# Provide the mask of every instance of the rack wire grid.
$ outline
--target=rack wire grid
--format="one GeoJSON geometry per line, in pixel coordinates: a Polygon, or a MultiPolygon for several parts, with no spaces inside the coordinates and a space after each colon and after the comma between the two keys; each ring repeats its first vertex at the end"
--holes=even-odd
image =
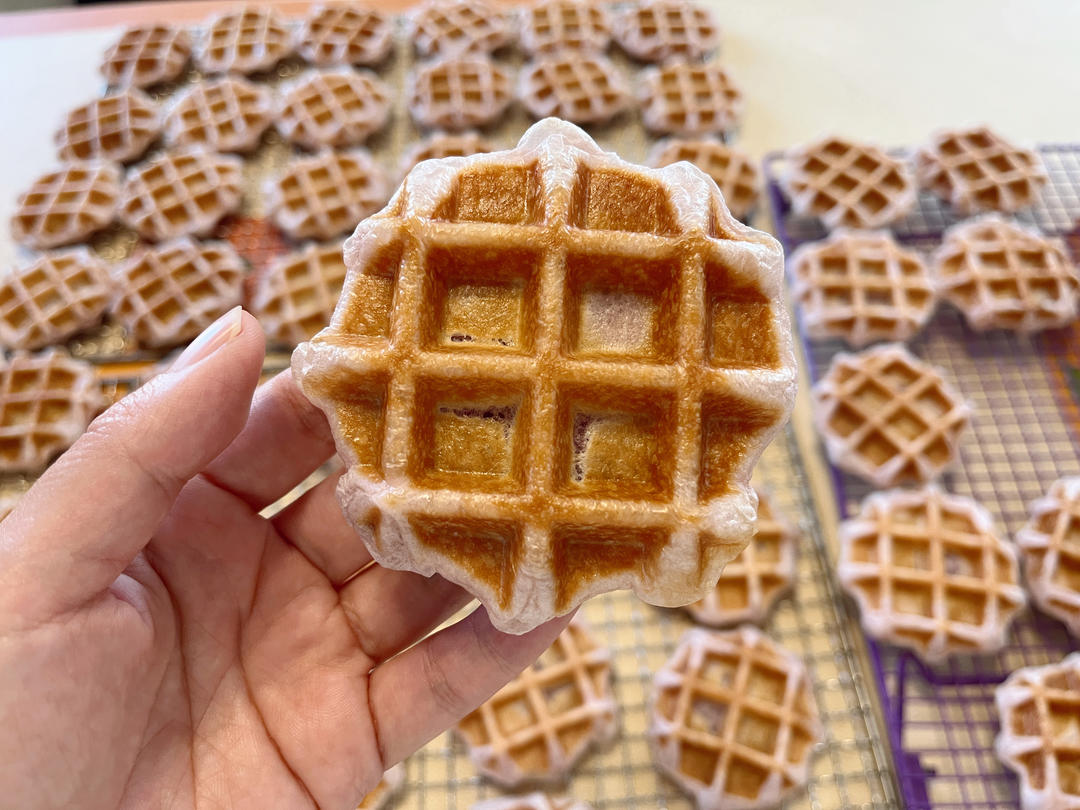
{"type": "MultiPolygon", "coordinates": [[[[968,328],[957,310],[942,306],[923,333],[907,344],[914,353],[941,369],[974,408],[971,425],[961,440],[960,460],[942,481],[947,490],[972,497],[987,507],[1011,537],[1027,520],[1030,502],[1044,494],[1054,480],[1080,472],[1080,325],[1027,337],[998,330],[979,334],[968,328]]],[[[870,640],[871,658],[883,706],[902,796],[910,810],[950,808],[1016,808],[1019,802],[1017,779],[997,761],[993,747],[999,724],[993,696],[996,685],[1017,667],[1057,662],[1078,646],[1061,623],[1029,608],[1013,623],[1006,647],[999,654],[957,657],[945,665],[930,668],[909,652],[870,640]]],[[[1048,234],[1064,238],[1075,260],[1080,254],[1080,145],[1053,145],[1038,148],[1050,175],[1040,203],[1016,217],[1048,234]]],[[[776,230],[787,251],[827,235],[819,220],[796,215],[777,180],[784,158],[776,152],[765,158],[765,177],[776,230]]],[[[892,229],[897,241],[926,253],[939,245],[944,230],[960,220],[938,199],[923,192],[913,213],[892,229]]],[[[833,468],[834,490],[841,517],[850,515],[870,489],[863,481],[833,468]]],[[[801,332],[813,379],[825,372],[834,354],[846,347],[838,340],[811,341],[801,332]]]]}

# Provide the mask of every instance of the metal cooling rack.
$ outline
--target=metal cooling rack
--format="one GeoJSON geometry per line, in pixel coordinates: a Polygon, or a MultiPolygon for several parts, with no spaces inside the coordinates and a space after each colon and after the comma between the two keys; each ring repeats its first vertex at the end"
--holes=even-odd
{"type": "MultiPolygon", "coordinates": [[[[1001,331],[978,334],[967,328],[959,312],[943,305],[924,332],[908,344],[914,353],[941,369],[973,406],[973,419],[961,442],[959,463],[942,479],[946,490],[973,497],[987,507],[1011,537],[1027,520],[1029,503],[1043,494],[1055,479],[1080,472],[1080,326],[1025,337],[1001,331]]],[[[930,669],[911,653],[870,641],[871,658],[883,705],[902,795],[910,810],[949,808],[1017,808],[1018,788],[1015,777],[998,762],[992,748],[999,724],[993,698],[995,686],[1017,667],[1057,662],[1078,645],[1059,622],[1028,608],[1013,625],[1006,648],[995,656],[960,657],[946,665],[930,669]]],[[[1039,204],[1016,218],[1065,239],[1075,258],[1080,257],[1080,144],[1039,148],[1051,178],[1039,204]]],[[[818,220],[794,215],[776,180],[783,155],[773,154],[765,159],[765,172],[776,231],[787,251],[827,235],[818,220]]],[[[958,220],[937,198],[921,193],[916,211],[892,229],[896,239],[924,253],[939,245],[943,231],[958,220]]],[[[858,479],[833,469],[834,489],[841,517],[851,514],[871,488],[858,479]]],[[[836,340],[811,342],[802,334],[812,378],[820,376],[843,344],[836,340]]]]}

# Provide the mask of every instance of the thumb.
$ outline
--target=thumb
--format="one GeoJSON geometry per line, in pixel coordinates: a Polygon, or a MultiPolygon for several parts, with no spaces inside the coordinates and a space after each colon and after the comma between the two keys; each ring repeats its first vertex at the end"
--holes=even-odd
{"type": "Polygon", "coordinates": [[[144,547],[186,482],[198,473],[233,440],[247,420],[264,353],[264,337],[256,320],[237,307],[214,323],[188,347],[171,368],[105,411],[79,440],[25,494],[12,514],[0,525],[0,608],[28,622],[39,622],[77,607],[109,587],[144,547]]]}

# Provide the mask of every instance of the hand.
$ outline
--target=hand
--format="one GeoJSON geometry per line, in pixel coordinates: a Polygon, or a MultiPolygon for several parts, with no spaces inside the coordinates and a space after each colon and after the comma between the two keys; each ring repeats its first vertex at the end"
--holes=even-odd
{"type": "Polygon", "coordinates": [[[237,309],[222,318],[190,346],[170,369],[105,412],[29,491],[0,529],[0,805],[21,808],[353,808],[387,769],[473,709],[538,656],[566,624],[562,618],[521,637],[498,633],[481,607],[457,624],[415,643],[469,600],[466,592],[444,580],[370,566],[371,557],[340,511],[333,492],[337,477],[324,481],[271,520],[258,513],[319,467],[334,451],[328,424],[285,372],[256,391],[265,340],[255,319],[237,309]]]}

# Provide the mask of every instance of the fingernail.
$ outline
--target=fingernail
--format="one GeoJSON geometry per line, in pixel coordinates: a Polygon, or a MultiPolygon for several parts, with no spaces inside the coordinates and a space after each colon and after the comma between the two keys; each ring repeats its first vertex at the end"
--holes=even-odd
{"type": "Polygon", "coordinates": [[[208,327],[197,337],[188,346],[174,362],[168,371],[172,372],[179,371],[187,368],[206,358],[240,334],[242,327],[242,316],[243,310],[241,306],[236,306],[208,327]]]}

